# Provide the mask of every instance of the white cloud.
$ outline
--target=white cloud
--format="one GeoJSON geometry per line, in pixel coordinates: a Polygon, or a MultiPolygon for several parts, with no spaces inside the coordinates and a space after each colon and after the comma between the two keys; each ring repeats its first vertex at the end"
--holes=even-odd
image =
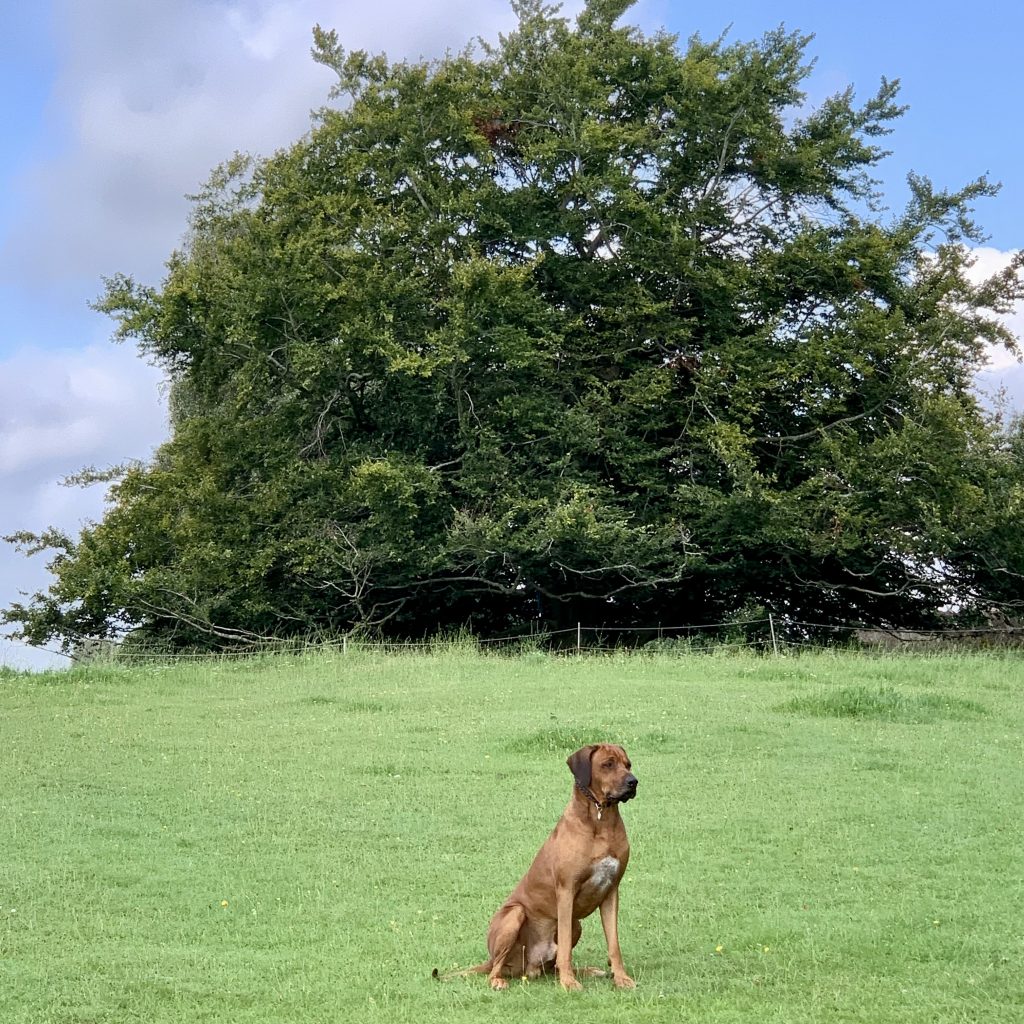
{"type": "Polygon", "coordinates": [[[0,667],[6,667],[19,670],[40,671],[57,668],[67,667],[71,660],[53,651],[43,650],[27,646],[16,641],[0,637],[0,667]]]}
{"type": "MultiPolygon", "coordinates": [[[[132,349],[107,345],[74,350],[46,351],[22,347],[0,364],[0,537],[20,531],[37,532],[50,525],[75,535],[86,522],[102,516],[105,487],[62,487],[58,481],[88,465],[103,467],[132,459],[146,459],[165,437],[167,425],[159,372],[139,359],[132,349]]],[[[10,545],[0,543],[0,608],[47,586],[46,554],[27,559],[10,545]]],[[[37,668],[64,663],[62,658],[33,651],[13,641],[1,640],[0,664],[37,668]]]]}
{"type": "Polygon", "coordinates": [[[292,0],[286,2],[184,0],[173,5],[160,0],[99,0],[85,5],[62,0],[56,19],[63,58],[52,109],[53,121],[66,127],[69,138],[60,154],[31,168],[21,183],[24,218],[0,249],[0,269],[26,283],[97,276],[122,269],[148,281],[160,276],[162,263],[183,233],[188,206],[185,195],[196,190],[212,169],[238,150],[265,154],[296,139],[309,128],[309,111],[324,104],[333,81],[330,71],[314,63],[309,54],[313,24],[336,27],[345,48],[385,51],[394,57],[432,55],[463,46],[477,35],[491,36],[512,23],[511,11],[503,0],[410,3],[406,0],[382,0],[374,4],[339,3],[335,0],[292,0]]]}
{"type": "MultiPolygon", "coordinates": [[[[973,283],[978,284],[1005,269],[1016,254],[1014,251],[1006,252],[990,247],[978,247],[973,250],[974,263],[967,275],[973,283]]],[[[989,350],[988,370],[995,372],[1004,371],[1019,365],[1020,360],[1017,354],[1003,347],[989,350]]],[[[1003,321],[1018,338],[1024,341],[1024,302],[1017,302],[1011,312],[1002,317],[1003,321]]]]}
{"type": "Polygon", "coordinates": [[[98,444],[100,437],[97,424],[86,415],[55,426],[38,425],[18,427],[5,432],[0,438],[0,474],[10,473],[61,456],[79,454],[83,455],[98,444]]]}
{"type": "MultiPolygon", "coordinates": [[[[994,403],[1004,404],[1009,412],[1019,415],[1024,413],[1024,366],[1018,353],[1001,346],[991,346],[987,351],[988,361],[986,367],[977,374],[977,386],[982,395],[994,403]]],[[[1004,269],[1015,255],[1014,251],[1006,252],[990,247],[978,247],[973,250],[974,263],[967,276],[975,283],[979,283],[1004,269]]],[[[1024,353],[1024,302],[1017,302],[1012,311],[1002,316],[1003,321],[1019,341],[1024,353]]]]}
{"type": "MultiPolygon", "coordinates": [[[[28,472],[38,480],[48,479],[54,469],[73,471],[85,461],[118,461],[129,456],[147,455],[164,434],[166,420],[158,387],[162,375],[142,361],[132,349],[109,345],[73,350],[45,351],[23,347],[0,363],[0,482],[28,472]]],[[[0,498],[0,508],[7,508],[9,497],[0,498]]]]}

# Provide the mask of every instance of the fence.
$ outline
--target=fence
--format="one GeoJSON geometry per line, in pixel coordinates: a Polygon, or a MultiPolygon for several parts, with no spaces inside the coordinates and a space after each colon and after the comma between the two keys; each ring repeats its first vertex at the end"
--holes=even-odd
{"type": "Polygon", "coordinates": [[[627,651],[720,652],[747,649],[778,657],[802,649],[818,649],[840,646],[883,651],[908,650],[943,651],[976,648],[1013,649],[1024,646],[1024,627],[1003,626],[910,630],[878,626],[817,623],[768,614],[762,617],[701,624],[637,626],[589,626],[579,622],[573,626],[493,637],[477,637],[465,631],[418,641],[381,640],[355,634],[325,639],[259,639],[247,645],[213,651],[151,649],[133,642],[83,640],[73,653],[50,651],[76,662],[113,660],[121,663],[249,658],[278,654],[309,654],[332,651],[345,655],[359,651],[394,653],[422,651],[435,653],[456,648],[510,651],[539,650],[552,653],[580,655],[627,651]]]}

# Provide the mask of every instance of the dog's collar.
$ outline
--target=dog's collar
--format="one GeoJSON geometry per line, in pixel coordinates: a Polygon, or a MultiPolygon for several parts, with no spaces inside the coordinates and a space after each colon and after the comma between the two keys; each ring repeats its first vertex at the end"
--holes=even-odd
{"type": "Polygon", "coordinates": [[[589,787],[583,785],[577,781],[576,786],[579,790],[587,796],[589,800],[593,802],[597,808],[597,818],[600,822],[602,818],[602,811],[608,806],[608,802],[603,802],[591,791],[589,787]]]}

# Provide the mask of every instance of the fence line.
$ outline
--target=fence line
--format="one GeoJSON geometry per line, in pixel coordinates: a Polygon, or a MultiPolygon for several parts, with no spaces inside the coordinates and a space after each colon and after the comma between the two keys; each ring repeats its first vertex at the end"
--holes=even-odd
{"type": "Polygon", "coordinates": [[[647,627],[633,626],[581,627],[586,632],[632,632],[636,633],[670,631],[719,629],[752,624],[768,623],[771,617],[767,617],[738,620],[730,620],[726,622],[682,625],[678,626],[653,626],[647,627]]]}
{"type": "Polygon", "coordinates": [[[352,633],[335,639],[301,641],[266,638],[242,648],[213,651],[167,651],[125,648],[123,642],[81,638],[83,650],[70,653],[46,647],[38,648],[73,661],[90,661],[89,647],[93,647],[95,660],[102,660],[105,654],[136,662],[232,660],[290,653],[304,655],[321,651],[341,651],[344,655],[357,650],[389,652],[441,651],[465,644],[486,647],[496,645],[543,644],[559,637],[567,638],[575,633],[575,639],[553,649],[561,652],[598,653],[630,649],[601,643],[601,637],[634,635],[639,638],[656,634],[659,641],[695,641],[695,650],[724,650],[755,647],[779,656],[789,649],[821,648],[821,633],[889,637],[895,642],[912,644],[999,636],[1024,640],[1024,627],[1004,626],[961,628],[910,629],[898,627],[813,622],[768,614],[764,617],[670,626],[588,626],[579,621],[575,626],[493,637],[473,637],[465,633],[418,641],[362,639],[352,633]],[[762,636],[750,636],[745,627],[764,627],[762,636]],[[716,630],[726,634],[719,639],[707,634],[716,630]],[[584,635],[595,637],[596,643],[584,643],[584,635]],[[735,630],[741,630],[742,640],[735,635],[735,630]]]}
{"type": "Polygon", "coordinates": [[[911,634],[929,637],[948,635],[953,636],[998,635],[1024,635],[1024,627],[1006,626],[1002,627],[952,628],[928,628],[894,627],[871,625],[832,624],[808,622],[798,620],[787,620],[788,625],[817,629],[865,633],[884,633],[895,636],[899,634],[911,634]]]}

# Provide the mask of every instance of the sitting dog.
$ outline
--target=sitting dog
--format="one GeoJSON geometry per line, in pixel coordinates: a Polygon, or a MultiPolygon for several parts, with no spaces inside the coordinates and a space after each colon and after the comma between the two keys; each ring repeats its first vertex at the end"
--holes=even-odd
{"type": "Polygon", "coordinates": [[[623,964],[618,937],[618,887],[629,860],[629,844],[618,805],[636,796],[638,780],[632,773],[630,760],[621,745],[599,744],[582,747],[566,760],[576,782],[568,806],[521,881],[490,921],[487,942],[490,959],[465,973],[487,973],[492,989],[506,989],[508,977],[534,978],[555,967],[563,989],[572,990],[582,988],[573,970],[572,951],[581,936],[581,921],[599,907],[613,980],[618,988],[636,987],[623,964]]]}

